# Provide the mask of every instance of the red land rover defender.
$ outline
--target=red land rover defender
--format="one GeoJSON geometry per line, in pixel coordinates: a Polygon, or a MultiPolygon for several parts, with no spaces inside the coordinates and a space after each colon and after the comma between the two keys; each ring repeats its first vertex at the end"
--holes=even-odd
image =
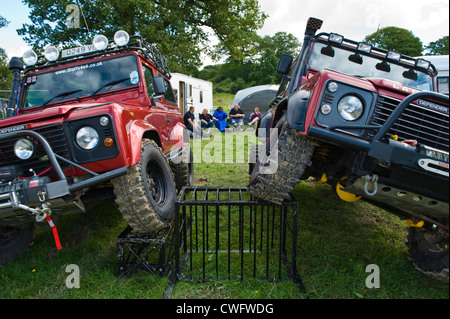
{"type": "Polygon", "coordinates": [[[449,96],[436,93],[436,69],[430,62],[405,56],[397,52],[383,50],[366,43],[352,41],[338,34],[316,33],[323,23],[320,19],[309,18],[301,52],[297,58],[283,55],[277,68],[283,79],[278,93],[269,110],[259,121],[259,129],[264,131],[268,142],[278,139],[277,148],[269,149],[273,143],[267,143],[266,152],[255,149],[259,160],[251,168],[249,189],[256,197],[277,203],[289,197],[294,185],[311,176],[321,183],[329,183],[340,198],[347,201],[362,199],[380,207],[406,220],[410,226],[408,238],[409,254],[416,268],[433,277],[448,282],[449,170],[449,96]]]}
{"type": "Polygon", "coordinates": [[[6,117],[0,120],[0,264],[14,259],[26,250],[32,241],[34,222],[44,222],[48,217],[69,212],[73,208],[84,210],[83,202],[91,196],[96,197],[113,189],[119,208],[128,224],[136,231],[143,232],[155,231],[167,226],[174,216],[176,189],[193,182],[192,164],[182,158],[188,150],[183,143],[184,125],[169,81],[170,73],[165,60],[155,48],[140,37],[129,37],[125,31],[118,31],[112,42],[102,35],[95,36],[92,45],[61,51],[52,46],[46,48],[44,55],[39,57],[32,51],[25,52],[23,59],[26,69],[19,58],[11,58],[10,67],[14,75],[13,86],[6,117]]]}

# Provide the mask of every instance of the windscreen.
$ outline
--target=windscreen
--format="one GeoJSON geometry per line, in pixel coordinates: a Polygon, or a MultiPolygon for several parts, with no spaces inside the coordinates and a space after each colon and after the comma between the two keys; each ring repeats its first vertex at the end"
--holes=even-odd
{"type": "Polygon", "coordinates": [[[38,106],[46,106],[52,103],[87,96],[92,96],[103,92],[120,89],[137,85],[140,79],[139,74],[137,60],[133,54],[119,57],[81,64],[34,75],[30,75],[25,78],[23,84],[25,88],[25,99],[22,108],[28,108],[38,106]]]}
{"type": "Polygon", "coordinates": [[[354,76],[361,77],[369,77],[382,78],[398,82],[409,87],[420,90],[433,91],[433,79],[429,74],[391,63],[385,62],[372,56],[360,55],[357,59],[354,52],[335,47],[329,47],[326,43],[316,42],[313,46],[308,62],[308,67],[317,70],[328,69],[354,76]],[[353,60],[358,60],[359,64],[348,59],[353,55],[353,60]],[[323,53],[328,51],[328,55],[323,53]]]}

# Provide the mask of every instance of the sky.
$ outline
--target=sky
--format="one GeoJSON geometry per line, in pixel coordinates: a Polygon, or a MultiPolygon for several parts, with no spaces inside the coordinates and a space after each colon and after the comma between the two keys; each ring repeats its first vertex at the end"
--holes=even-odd
{"type": "MultiPolygon", "coordinates": [[[[378,27],[396,26],[410,31],[426,45],[449,34],[449,0],[314,0],[259,0],[261,10],[269,15],[263,27],[257,33],[262,36],[266,35],[273,36],[276,32],[281,31],[293,34],[302,42],[307,19],[313,17],[323,20],[323,24],[320,31],[337,33],[356,41],[361,41],[366,36],[376,31],[378,27]]],[[[29,49],[27,45],[16,32],[24,24],[30,23],[29,16],[29,8],[19,0],[0,0],[0,15],[10,21],[8,26],[0,29],[0,47],[4,48],[9,58],[13,56],[22,56],[25,51],[29,49]]],[[[207,59],[204,64],[208,64],[207,59]]]]}

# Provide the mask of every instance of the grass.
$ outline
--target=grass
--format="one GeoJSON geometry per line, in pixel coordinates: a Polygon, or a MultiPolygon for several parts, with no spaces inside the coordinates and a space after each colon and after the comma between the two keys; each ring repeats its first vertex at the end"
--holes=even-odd
{"type": "MultiPolygon", "coordinates": [[[[364,202],[346,203],[333,197],[329,186],[307,181],[295,187],[293,194],[300,206],[298,226],[297,267],[307,293],[302,295],[297,285],[290,281],[270,282],[253,279],[242,281],[215,281],[203,283],[180,282],[175,285],[171,299],[269,299],[449,299],[449,286],[435,281],[418,272],[407,258],[407,249],[405,245],[406,231],[405,223],[393,216],[364,202]],[[374,263],[380,268],[380,288],[368,289],[365,282],[370,273],[366,272],[366,266],[374,263]]],[[[89,209],[87,213],[63,216],[60,220],[55,220],[61,240],[63,249],[57,252],[50,227],[37,227],[34,245],[16,261],[0,268],[0,299],[115,299],[119,298],[134,299],[161,299],[169,282],[168,278],[155,276],[147,272],[137,272],[129,277],[119,279],[116,240],[127,225],[113,203],[101,203],[89,209]],[[70,272],[66,272],[66,266],[76,264],[80,271],[80,288],[68,289],[65,284],[70,272]]],[[[209,186],[246,186],[248,179],[248,163],[227,164],[213,163],[195,163],[195,184],[209,186]]],[[[202,147],[209,143],[204,141],[202,147]]]]}

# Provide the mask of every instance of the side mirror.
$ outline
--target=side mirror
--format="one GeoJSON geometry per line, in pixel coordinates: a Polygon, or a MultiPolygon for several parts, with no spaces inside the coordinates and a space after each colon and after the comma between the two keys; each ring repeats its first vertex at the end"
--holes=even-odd
{"type": "Polygon", "coordinates": [[[156,97],[157,96],[164,95],[166,91],[164,80],[162,77],[154,77],[153,80],[153,84],[156,97]]]}
{"type": "Polygon", "coordinates": [[[292,55],[282,54],[279,61],[277,68],[277,72],[281,74],[285,75],[289,72],[293,59],[292,55]]]}

